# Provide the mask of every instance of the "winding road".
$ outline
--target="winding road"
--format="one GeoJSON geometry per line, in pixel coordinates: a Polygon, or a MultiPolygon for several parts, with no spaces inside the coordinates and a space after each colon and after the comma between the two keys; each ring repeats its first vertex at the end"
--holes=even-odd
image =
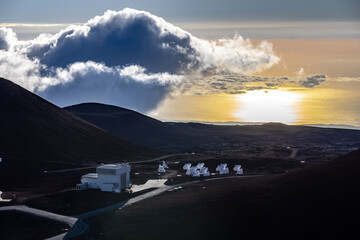
{"type": "Polygon", "coordinates": [[[65,223],[72,227],[74,226],[78,219],[74,217],[61,215],[33,208],[28,207],[24,205],[15,205],[13,206],[8,206],[0,207],[0,211],[18,211],[23,212],[34,215],[40,217],[51,219],[56,221],[65,223]]]}
{"type": "MultiPolygon", "coordinates": [[[[165,185],[161,187],[150,192],[148,192],[138,196],[125,201],[121,202],[102,208],[91,211],[77,216],[79,220],[83,223],[83,219],[95,216],[101,214],[105,212],[113,211],[118,209],[122,209],[131,205],[150,198],[154,197],[163,193],[171,189],[186,185],[193,184],[206,181],[212,181],[224,179],[244,178],[259,177],[264,175],[249,175],[245,176],[225,176],[205,179],[192,181],[184,183],[173,185],[165,185]]],[[[85,233],[87,229],[83,228],[72,228],[66,235],[64,239],[69,239],[82,234],[85,233]]],[[[62,239],[60,238],[53,238],[56,239],[62,239]]]]}
{"type": "Polygon", "coordinates": [[[299,148],[293,148],[291,149],[292,151],[289,157],[291,158],[295,158],[299,150],[299,148]]]}
{"type": "MultiPolygon", "coordinates": [[[[99,164],[95,164],[93,165],[84,167],[74,168],[59,170],[44,171],[45,174],[55,173],[59,173],[75,171],[84,170],[94,169],[99,166],[100,166],[99,164]]],[[[129,162],[132,164],[144,163],[158,161],[175,156],[186,155],[184,154],[169,154],[171,155],[166,155],[159,157],[146,160],[144,160],[129,162]]]]}
{"type": "MultiPolygon", "coordinates": [[[[87,226],[84,222],[80,221],[79,223],[79,219],[75,217],[61,215],[29,207],[24,205],[16,205],[12,206],[8,206],[0,207],[0,211],[17,211],[22,212],[36,216],[49,219],[60,222],[62,222],[70,226],[70,227],[78,232],[84,232],[87,230],[87,226]]],[[[57,236],[50,238],[51,240],[66,239],[66,234],[68,233],[64,233],[57,236]]]]}
{"type": "MultiPolygon", "coordinates": [[[[61,222],[65,223],[72,228],[67,232],[53,237],[48,239],[49,240],[71,239],[72,238],[83,234],[90,228],[84,221],[84,219],[98,215],[107,212],[112,211],[123,208],[147,199],[154,197],[163,193],[169,190],[177,187],[186,185],[193,184],[205,181],[213,181],[217,180],[235,178],[239,178],[258,177],[264,175],[249,175],[247,176],[227,176],[215,177],[199,180],[192,181],[174,185],[163,185],[162,187],[135,197],[128,200],[111,205],[88,212],[75,216],[66,216],[45,211],[28,207],[24,205],[19,205],[0,207],[0,211],[11,211],[11,210],[23,212],[37,216],[50,219],[61,222]]],[[[140,163],[156,161],[162,160],[170,157],[184,154],[173,154],[171,155],[167,155],[160,157],[147,160],[132,162],[133,163],[140,163]]],[[[83,168],[79,168],[55,171],[50,172],[58,172],[71,171],[83,169],[93,168],[95,167],[87,167],[83,168]]]]}

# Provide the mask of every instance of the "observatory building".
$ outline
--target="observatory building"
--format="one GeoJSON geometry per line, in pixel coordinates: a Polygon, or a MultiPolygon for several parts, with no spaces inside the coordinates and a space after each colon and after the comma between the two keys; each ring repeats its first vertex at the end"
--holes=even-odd
{"type": "Polygon", "coordinates": [[[96,168],[96,173],[89,173],[81,177],[81,183],[76,185],[76,190],[95,189],[99,189],[102,191],[119,193],[125,189],[130,187],[130,173],[131,169],[130,165],[126,164],[106,164],[96,168]]]}
{"type": "Polygon", "coordinates": [[[2,197],[2,193],[4,192],[0,191],[0,202],[9,202],[12,200],[10,199],[3,199],[2,197]]]}

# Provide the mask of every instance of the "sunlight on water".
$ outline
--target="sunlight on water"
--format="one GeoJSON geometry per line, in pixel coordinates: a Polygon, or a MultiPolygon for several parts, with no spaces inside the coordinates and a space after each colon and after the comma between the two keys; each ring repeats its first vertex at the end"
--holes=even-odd
{"type": "Polygon", "coordinates": [[[302,98],[302,96],[300,93],[278,90],[266,90],[268,91],[260,90],[254,91],[249,91],[245,94],[238,95],[237,99],[239,106],[238,110],[234,111],[234,115],[239,121],[248,122],[279,122],[287,124],[291,124],[297,122],[298,118],[298,104],[302,98]]]}

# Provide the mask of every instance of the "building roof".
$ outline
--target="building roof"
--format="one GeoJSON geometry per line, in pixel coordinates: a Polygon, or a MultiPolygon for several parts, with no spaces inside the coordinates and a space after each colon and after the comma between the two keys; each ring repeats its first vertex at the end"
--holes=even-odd
{"type": "Polygon", "coordinates": [[[119,169],[123,167],[130,167],[130,165],[126,164],[106,164],[102,165],[96,168],[103,169],[119,169]]]}
{"type": "Polygon", "coordinates": [[[90,178],[97,179],[98,178],[98,174],[96,173],[89,173],[87,174],[82,176],[82,178],[90,178]]]}

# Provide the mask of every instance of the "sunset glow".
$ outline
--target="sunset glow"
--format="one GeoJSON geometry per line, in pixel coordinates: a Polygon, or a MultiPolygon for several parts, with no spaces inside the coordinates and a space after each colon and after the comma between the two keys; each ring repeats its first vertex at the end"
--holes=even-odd
{"type": "Polygon", "coordinates": [[[236,239],[329,239],[349,236],[359,240],[356,224],[352,219],[360,212],[360,195],[355,187],[360,181],[360,0],[227,0],[135,0],[65,0],[59,1],[37,0],[0,0],[0,239],[148,239],[167,240],[236,239]]]}
{"type": "MultiPolygon", "coordinates": [[[[321,12],[322,18],[310,8],[297,17],[279,13],[287,12],[274,8],[276,19],[271,11],[251,15],[247,9],[252,4],[239,1],[221,2],[221,6],[230,10],[223,12],[216,7],[213,12],[205,14],[207,7],[214,6],[186,0],[172,2],[164,9],[153,6],[145,1],[120,1],[116,6],[96,8],[96,13],[90,12],[80,14],[68,13],[71,19],[53,15],[37,20],[27,10],[33,6],[25,6],[26,12],[3,11],[0,20],[0,76],[10,80],[61,107],[84,102],[99,102],[131,109],[164,121],[236,122],[242,124],[250,123],[279,122],[289,124],[343,124],[360,126],[360,115],[358,108],[360,101],[360,67],[360,21],[357,13],[349,11],[357,8],[342,3],[321,12]],[[185,6],[192,6],[183,11],[177,11],[185,6]],[[340,5],[348,10],[341,13],[340,5]],[[141,26],[141,32],[135,26],[141,26]]],[[[271,8],[274,4],[264,0],[263,5],[271,8]]]]}
{"type": "Polygon", "coordinates": [[[298,104],[300,100],[301,102],[302,95],[298,93],[286,91],[278,90],[268,90],[266,91],[260,90],[258,91],[250,91],[245,94],[238,95],[237,100],[239,104],[239,108],[234,114],[240,121],[247,122],[279,122],[289,124],[295,123],[298,119],[298,104]]]}

